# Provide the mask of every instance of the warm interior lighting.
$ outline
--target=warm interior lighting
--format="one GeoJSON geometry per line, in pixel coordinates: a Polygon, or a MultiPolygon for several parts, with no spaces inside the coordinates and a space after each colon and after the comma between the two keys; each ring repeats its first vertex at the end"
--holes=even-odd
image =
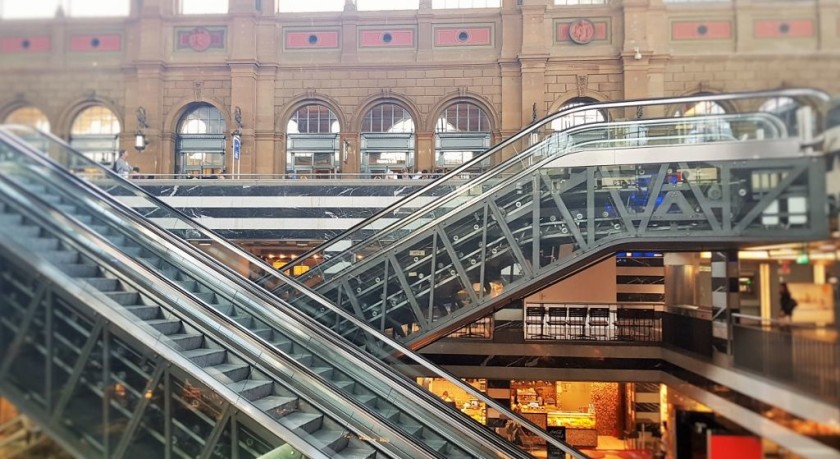
{"type": "Polygon", "coordinates": [[[134,148],[138,151],[142,151],[147,147],[146,137],[142,131],[138,130],[135,135],[134,148]]]}

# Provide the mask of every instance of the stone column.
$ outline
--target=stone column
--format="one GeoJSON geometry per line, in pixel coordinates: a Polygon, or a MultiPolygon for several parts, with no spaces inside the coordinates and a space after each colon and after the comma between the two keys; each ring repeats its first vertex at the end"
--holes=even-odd
{"type": "Polygon", "coordinates": [[[142,107],[145,112],[145,116],[148,127],[143,129],[148,144],[142,153],[131,153],[131,164],[140,168],[142,173],[171,173],[174,169],[174,141],[171,134],[176,126],[167,126],[163,106],[165,66],[161,59],[161,52],[165,47],[163,15],[173,12],[172,2],[160,0],[146,0],[132,6],[132,13],[137,15],[139,20],[128,26],[126,34],[129,42],[132,46],[128,46],[128,61],[135,63],[134,78],[127,78],[125,90],[124,122],[121,143],[123,148],[134,151],[134,137],[138,129],[137,111],[142,107]]]}
{"type": "Polygon", "coordinates": [[[435,149],[433,132],[418,132],[416,135],[416,147],[415,170],[419,172],[425,169],[430,172],[434,170],[434,153],[435,149]]]}
{"type": "Polygon", "coordinates": [[[727,355],[732,355],[732,320],[731,315],[740,311],[739,289],[739,266],[737,249],[727,250],[713,251],[711,265],[712,274],[713,344],[716,351],[727,355]]]}

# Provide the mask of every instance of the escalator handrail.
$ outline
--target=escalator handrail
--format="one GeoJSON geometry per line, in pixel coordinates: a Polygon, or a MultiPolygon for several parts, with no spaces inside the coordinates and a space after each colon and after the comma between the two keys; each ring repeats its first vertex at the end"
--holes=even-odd
{"type": "MultiPolygon", "coordinates": [[[[531,432],[578,459],[586,459],[584,455],[571,446],[559,442],[522,416],[516,414],[479,391],[402,345],[381,333],[307,288],[277,272],[263,261],[223,238],[147,193],[131,182],[115,174],[77,152],[56,137],[27,126],[20,127],[45,136],[63,147],[81,162],[95,168],[106,170],[110,177],[116,179],[119,184],[141,195],[148,200],[180,217],[184,223],[199,230],[210,239],[274,275],[277,280],[291,284],[298,291],[324,307],[338,314],[398,353],[411,359],[433,375],[447,380],[452,384],[517,422],[531,432]]],[[[177,246],[196,257],[204,257],[206,263],[215,267],[217,271],[208,271],[207,275],[222,277],[221,272],[227,273],[228,278],[250,292],[262,291],[276,303],[280,303],[298,314],[306,315],[293,306],[287,304],[258,285],[241,277],[239,273],[214,259],[208,259],[204,252],[151,223],[104,191],[48,160],[30,145],[0,129],[0,139],[10,143],[27,156],[53,172],[57,172],[71,182],[127,215],[133,215],[136,223],[146,230],[177,246]]],[[[504,450],[510,447],[486,429],[481,429],[447,409],[447,419],[458,424],[468,432],[478,435],[488,442],[504,450]]],[[[443,402],[417,386],[411,388],[419,396],[443,406],[443,402]]],[[[335,334],[336,342],[349,347],[342,336],[335,334]]],[[[371,356],[365,356],[380,366],[384,364],[371,356]]],[[[327,328],[317,323],[316,327],[327,328]]],[[[395,381],[389,381],[393,388],[395,381]]],[[[307,316],[309,322],[315,322],[307,316]]]]}
{"type": "MultiPolygon", "coordinates": [[[[321,244],[300,255],[294,262],[289,264],[290,267],[322,251],[334,241],[339,241],[362,229],[373,221],[386,217],[395,210],[403,206],[408,202],[432,190],[448,180],[457,178],[465,171],[492,155],[542,128],[548,123],[562,117],[590,110],[602,110],[660,105],[684,104],[707,101],[714,102],[726,102],[743,99],[787,97],[809,99],[822,105],[830,100],[829,94],[820,90],[807,88],[789,88],[791,89],[772,90],[693,96],[630,100],[617,102],[603,102],[580,105],[564,109],[546,116],[499,143],[444,175],[432,181],[418,190],[400,199],[369,217],[321,244]]],[[[689,120],[694,117],[681,117],[680,119],[689,120]]],[[[561,134],[567,130],[556,131],[561,134]]],[[[422,207],[416,211],[423,211],[422,207]]]]}
{"type": "MultiPolygon", "coordinates": [[[[389,225],[368,238],[356,242],[351,250],[357,251],[401,229],[407,225],[422,218],[430,211],[444,205],[483,184],[498,177],[508,166],[515,165],[523,160],[531,157],[523,154],[516,157],[510,158],[495,168],[496,174],[484,174],[469,182],[469,186],[461,186],[447,194],[439,197],[419,209],[389,225]]],[[[570,136],[583,132],[601,130],[628,125],[665,123],[669,121],[673,123],[682,124],[686,122],[678,118],[649,119],[642,123],[629,122],[599,123],[594,123],[575,126],[565,131],[555,133],[550,137],[546,137],[543,141],[549,140],[554,136],[570,136]]],[[[779,137],[786,136],[786,129],[779,119],[771,114],[767,113],[756,112],[736,115],[718,115],[695,117],[702,122],[709,120],[724,121],[731,119],[745,120],[754,119],[770,122],[769,126],[774,127],[779,137]]],[[[574,143],[566,146],[564,151],[549,155],[550,158],[556,159],[570,153],[579,153],[578,148],[583,148],[585,144],[589,144],[628,140],[634,141],[651,139],[643,137],[627,139],[597,139],[587,140],[583,143],[574,143]]],[[[330,260],[335,260],[340,263],[343,258],[341,254],[347,251],[334,255],[320,263],[301,276],[305,278],[324,270],[330,264],[330,260]]],[[[685,136],[654,137],[654,139],[677,139],[690,138],[690,134],[685,136]]],[[[543,142],[539,142],[528,149],[534,153],[543,142]]],[[[284,270],[294,265],[300,258],[283,266],[284,270]]],[[[649,145],[650,148],[661,147],[665,145],[649,145]]],[[[634,148],[642,148],[645,146],[630,146],[634,148]]],[[[521,170],[513,174],[519,175],[521,170]]]]}
{"type": "MultiPolygon", "coordinates": [[[[120,272],[124,277],[132,279],[134,288],[144,283],[143,293],[159,302],[163,307],[178,311],[180,318],[213,339],[227,343],[234,354],[250,354],[247,358],[242,355],[238,356],[268,374],[274,374],[276,368],[287,367],[296,374],[309,378],[320,378],[307,367],[293,359],[286,360],[284,356],[276,356],[277,352],[273,346],[228,316],[207,305],[192,294],[184,291],[170,280],[154,270],[150,270],[97,234],[75,218],[58,214],[53,217],[63,225],[41,222],[42,225],[50,225],[56,233],[70,227],[72,234],[90,232],[86,239],[77,240],[62,233],[65,240],[73,241],[73,247],[98,262],[120,272]],[[277,363],[275,367],[257,361],[260,359],[277,363]],[[159,290],[165,290],[167,295],[152,291],[153,287],[159,290]],[[220,334],[215,331],[223,328],[225,332],[220,334]],[[175,302],[172,298],[181,298],[175,302]]],[[[387,426],[380,433],[388,431],[391,427],[376,414],[365,414],[373,410],[335,391],[345,407],[352,406],[363,415],[353,415],[354,418],[368,417],[387,426]]],[[[25,193],[18,190],[18,186],[0,174],[0,190],[13,190],[20,195],[25,193]]],[[[388,433],[400,438],[401,444],[417,442],[412,438],[408,439],[397,430],[388,433]]],[[[411,457],[438,457],[420,447],[411,457]]],[[[339,415],[333,410],[317,406],[328,418],[340,419],[339,415]]],[[[29,207],[41,209],[41,215],[51,212],[47,204],[35,203],[29,207]]],[[[307,400],[314,405],[319,405],[312,400],[307,400]]]]}
{"type": "MultiPolygon", "coordinates": [[[[504,178],[479,194],[471,195],[469,200],[459,203],[459,212],[502,192],[513,184],[521,181],[535,172],[560,158],[567,158],[576,155],[584,155],[598,150],[572,150],[560,155],[548,156],[511,175],[504,178]]],[[[405,235],[399,239],[398,244],[411,244],[416,237],[422,237],[435,228],[444,220],[451,218],[451,214],[446,214],[435,218],[412,230],[411,234],[405,235]]],[[[381,251],[365,257],[363,261],[353,267],[357,269],[363,265],[377,262],[385,254],[381,251]]],[[[600,143],[609,140],[599,139],[592,139],[572,146],[584,148],[587,144],[600,143]]],[[[723,142],[700,143],[693,146],[704,146],[715,147],[723,142]]],[[[763,139],[758,142],[773,142],[784,139],[763,139]]],[[[497,299],[504,298],[504,294],[492,298],[497,299]]],[[[450,331],[458,327],[447,327],[450,331]]],[[[633,149],[646,147],[628,147],[633,149]]],[[[331,283],[333,278],[324,283],[331,283]]],[[[798,141],[796,145],[802,145],[798,141]]],[[[657,145],[651,148],[657,149],[657,145]]]]}
{"type": "MultiPolygon", "coordinates": [[[[180,368],[186,373],[218,394],[229,404],[247,413],[279,439],[283,440],[308,457],[328,459],[324,454],[300,438],[296,433],[275,421],[268,415],[255,409],[241,401],[241,397],[216,379],[207,377],[198,366],[169,346],[154,338],[143,328],[104,302],[102,298],[92,293],[87,288],[71,288],[78,283],[52,264],[45,260],[39,255],[30,251],[25,251],[16,243],[0,243],[0,253],[14,262],[15,266],[27,266],[49,281],[52,288],[58,291],[64,299],[71,299],[76,307],[88,307],[98,315],[107,318],[108,322],[124,330],[157,355],[180,368]]],[[[68,240],[67,235],[62,233],[52,233],[64,242],[68,240]]],[[[36,204],[30,201],[31,208],[39,208],[36,204]]],[[[0,183],[7,192],[6,183],[0,183]]],[[[0,182],[7,180],[0,175],[0,182]]]]}
{"type": "MultiPolygon", "coordinates": [[[[348,314],[344,311],[337,308],[329,302],[324,300],[319,296],[315,297],[315,294],[307,289],[301,289],[301,286],[291,279],[284,279],[272,269],[265,270],[274,276],[296,287],[297,289],[321,304],[323,306],[327,307],[369,333],[373,332],[385,343],[407,355],[427,369],[449,380],[459,386],[464,390],[481,399],[486,399],[485,402],[490,406],[515,419],[522,424],[526,426],[524,418],[510,414],[508,409],[497,404],[479,392],[473,390],[471,386],[464,384],[459,384],[460,380],[451,376],[447,377],[440,369],[415,354],[411,351],[386,337],[379,332],[373,329],[366,323],[360,321],[354,316],[348,314]]],[[[538,435],[543,436],[548,441],[553,443],[553,440],[537,428],[533,429],[528,428],[538,435]]],[[[201,225],[189,220],[192,225],[203,228],[201,225]]],[[[260,266],[264,264],[261,259],[259,261],[260,266]]],[[[255,258],[247,254],[249,258],[255,258]]],[[[230,269],[226,267],[222,265],[224,269],[230,269]]],[[[587,127],[592,128],[592,124],[587,127]]],[[[169,207],[164,204],[163,207],[169,207]]],[[[150,197],[154,200],[157,198],[150,197]]]]}
{"type": "MultiPolygon", "coordinates": [[[[337,307],[316,293],[311,291],[294,280],[281,275],[263,261],[220,237],[199,223],[192,220],[147,193],[132,183],[119,178],[119,182],[126,184],[137,192],[142,193],[146,199],[180,216],[191,226],[198,229],[215,242],[249,260],[277,279],[290,285],[296,290],[326,308],[339,315],[367,333],[375,336],[383,343],[414,361],[431,373],[446,379],[474,397],[481,399],[489,406],[514,419],[537,435],[554,444],[559,448],[566,450],[566,445],[559,444],[540,429],[522,417],[510,412],[509,408],[505,407],[446,372],[396,341],[384,335],[356,317],[337,307]]],[[[705,100],[731,100],[735,95],[712,96],[666,99],[657,100],[655,104],[663,104],[666,100],[672,103],[697,102],[705,100]]],[[[784,90],[784,95],[818,96],[824,93],[814,90],[784,90]]],[[[606,106],[615,107],[635,106],[630,104],[635,103],[642,106],[654,104],[649,100],[617,103],[600,104],[601,109],[606,106]]],[[[70,175],[82,186],[95,189],[94,193],[104,197],[110,202],[114,198],[102,191],[90,186],[77,177],[70,175]]],[[[759,97],[780,96],[778,91],[766,92],[748,93],[750,98],[759,97]]],[[[551,120],[563,115],[572,113],[580,106],[547,117],[542,121],[551,120]]],[[[239,274],[214,259],[211,263],[228,273],[239,274]]],[[[69,150],[74,151],[58,138],[48,133],[40,133],[63,145],[69,150]]],[[[28,151],[32,148],[25,144],[21,146],[28,151]]],[[[517,138],[524,137],[527,130],[519,134],[517,138]]],[[[97,164],[88,160],[92,166],[102,167],[97,164]]],[[[586,110],[594,107],[587,104],[586,110]]],[[[742,93],[741,97],[746,99],[747,96],[742,93]]],[[[193,250],[198,250],[186,243],[193,250]]],[[[21,142],[13,141],[19,146],[21,142]]],[[[144,219],[143,223],[149,225],[144,219]]],[[[431,185],[423,188],[428,189],[431,185]]]]}
{"type": "MultiPolygon", "coordinates": [[[[36,151],[26,143],[12,139],[0,129],[0,141],[10,142],[22,152],[52,172],[56,172],[75,185],[85,189],[113,209],[128,217],[143,230],[152,232],[161,238],[185,251],[194,257],[199,258],[232,276],[227,279],[236,282],[238,286],[261,298],[270,304],[274,302],[283,304],[282,300],[245,279],[225,265],[211,258],[205,253],[193,246],[152,224],[132,209],[124,206],[112,196],[72,174],[52,162],[45,159],[43,154],[36,151]],[[254,287],[258,287],[257,291],[253,291],[254,287]],[[259,291],[265,292],[259,296],[259,291]]],[[[445,420],[450,423],[455,423],[458,430],[477,434],[481,441],[489,443],[511,455],[510,445],[500,441],[486,429],[479,429],[475,425],[447,410],[445,420]]],[[[356,349],[333,331],[317,324],[312,331],[316,332],[319,327],[328,330],[328,334],[318,333],[337,346],[349,346],[349,352],[356,351],[354,357],[363,359],[369,364],[374,364],[381,368],[384,364],[379,360],[356,349]]],[[[479,392],[472,393],[471,386],[464,384],[456,377],[447,373],[428,362],[425,366],[439,376],[448,380],[456,385],[464,385],[463,389],[471,394],[475,398],[484,399],[479,392]]],[[[417,387],[409,386],[415,396],[419,396],[432,401],[438,407],[445,405],[427,392],[417,387]]],[[[241,250],[238,246],[234,246],[208,230],[204,229],[206,233],[219,239],[218,243],[223,243],[242,256],[262,261],[241,250]]],[[[298,323],[305,325],[307,321],[311,323],[312,319],[293,306],[285,305],[285,309],[295,313],[299,319],[304,319],[298,323]]],[[[404,384],[406,380],[382,379],[393,390],[406,389],[399,384],[404,384]]],[[[218,271],[206,270],[203,272],[218,282],[226,281],[218,271]]],[[[181,216],[191,225],[201,226],[160,202],[160,205],[181,216]]],[[[141,193],[146,194],[143,190],[119,177],[120,182],[129,184],[141,193]]],[[[316,297],[327,307],[336,307],[320,297],[316,297]]],[[[405,354],[413,354],[410,350],[397,348],[396,350],[405,354]]],[[[386,339],[371,329],[379,339],[386,339]]],[[[274,321],[282,320],[277,316],[273,316],[274,321]]],[[[305,287],[301,287],[308,294],[312,294],[305,287]]],[[[148,200],[158,200],[150,195],[148,200]]],[[[95,162],[91,167],[98,166],[95,162]]],[[[380,371],[383,376],[388,374],[380,371]]],[[[586,456],[575,456],[582,458],[586,456]]]]}

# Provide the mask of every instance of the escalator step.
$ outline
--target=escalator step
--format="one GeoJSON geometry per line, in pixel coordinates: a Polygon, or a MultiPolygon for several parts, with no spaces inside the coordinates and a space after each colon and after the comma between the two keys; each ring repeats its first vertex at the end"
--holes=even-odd
{"type": "Polygon", "coordinates": [[[0,226],[21,226],[23,222],[23,216],[19,214],[13,213],[4,213],[0,215],[0,226]]]}
{"type": "Polygon", "coordinates": [[[112,278],[101,277],[97,278],[92,278],[80,279],[89,284],[98,290],[104,292],[112,292],[116,291],[120,284],[118,279],[112,278]]]}
{"type": "Polygon", "coordinates": [[[12,233],[11,237],[16,240],[18,244],[26,247],[32,251],[39,251],[56,250],[59,246],[59,240],[54,238],[42,238],[22,237],[18,237],[12,233]]]}
{"type": "Polygon", "coordinates": [[[375,408],[378,397],[373,394],[360,394],[355,397],[357,401],[371,408],[375,408]]]}
{"type": "Polygon", "coordinates": [[[124,306],[140,306],[140,297],[139,293],[135,292],[127,291],[121,291],[119,292],[107,292],[106,295],[107,296],[117,303],[124,306]]]}
{"type": "Polygon", "coordinates": [[[126,309],[142,320],[149,320],[157,318],[160,316],[160,310],[159,306],[153,305],[140,305],[136,306],[125,306],[126,309]]]}
{"type": "Polygon", "coordinates": [[[217,349],[202,348],[183,352],[185,356],[201,367],[207,367],[221,364],[225,359],[226,351],[222,349],[217,349]]]}
{"type": "Polygon", "coordinates": [[[289,340],[284,338],[276,341],[273,341],[271,344],[275,347],[282,351],[287,353],[291,351],[292,349],[292,342],[289,340]]]}
{"type": "Polygon", "coordinates": [[[376,451],[372,448],[361,445],[356,446],[352,446],[342,449],[335,457],[338,459],[373,459],[377,457],[376,451]]]}
{"type": "Polygon", "coordinates": [[[294,431],[303,431],[311,433],[318,429],[322,423],[322,415],[315,413],[296,411],[279,419],[279,422],[288,428],[294,431]]]}
{"type": "Polygon", "coordinates": [[[168,335],[167,337],[178,350],[185,351],[196,349],[200,347],[204,342],[204,336],[196,333],[185,333],[183,334],[178,334],[168,335]]]}
{"type": "Polygon", "coordinates": [[[256,329],[253,329],[252,332],[256,335],[263,339],[268,340],[271,338],[272,334],[272,330],[268,328],[260,328],[256,329]]]}
{"type": "Polygon", "coordinates": [[[255,407],[256,406],[262,411],[275,418],[279,418],[297,410],[297,406],[298,398],[286,396],[270,395],[254,402],[255,407]]]}
{"type": "Polygon", "coordinates": [[[247,379],[227,384],[226,386],[249,400],[254,401],[269,396],[273,388],[273,382],[269,380],[260,380],[247,379]]]}
{"type": "Polygon", "coordinates": [[[296,353],[289,356],[302,365],[308,366],[307,367],[311,365],[313,360],[313,356],[308,353],[296,353]]]}
{"type": "Polygon", "coordinates": [[[323,366],[317,367],[310,367],[310,370],[322,377],[326,379],[331,379],[334,369],[333,367],[323,366]]]}
{"type": "Polygon", "coordinates": [[[182,329],[182,324],[180,320],[174,319],[152,319],[145,322],[160,332],[165,335],[170,335],[178,333],[182,329]]]}
{"type": "Polygon", "coordinates": [[[98,266],[90,264],[62,264],[57,267],[65,273],[74,278],[94,278],[101,274],[100,269],[98,266]]]}
{"type": "Polygon", "coordinates": [[[333,381],[334,386],[335,385],[341,390],[352,393],[355,383],[355,381],[351,380],[340,380],[338,381],[333,381]]]}
{"type": "Polygon", "coordinates": [[[224,363],[222,364],[204,368],[208,373],[216,379],[226,384],[246,379],[250,373],[250,368],[247,364],[231,363],[224,363]]]}
{"type": "Polygon", "coordinates": [[[79,253],[74,251],[60,250],[54,251],[46,251],[41,253],[42,256],[56,264],[73,264],[79,262],[79,253]]]}
{"type": "Polygon", "coordinates": [[[337,452],[336,458],[344,458],[344,452],[348,443],[348,438],[347,431],[343,430],[329,430],[323,428],[311,435],[313,439],[312,443],[321,450],[325,450],[337,452]]]}
{"type": "Polygon", "coordinates": [[[431,448],[436,451],[441,453],[445,453],[448,448],[448,441],[441,439],[424,439],[424,443],[431,448]]]}

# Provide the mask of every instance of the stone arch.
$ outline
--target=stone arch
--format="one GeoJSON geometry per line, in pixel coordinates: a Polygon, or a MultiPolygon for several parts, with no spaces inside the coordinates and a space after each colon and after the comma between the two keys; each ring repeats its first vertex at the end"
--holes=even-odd
{"type": "Polygon", "coordinates": [[[415,104],[407,97],[402,95],[389,92],[383,92],[378,94],[373,94],[361,101],[356,112],[353,115],[348,131],[353,132],[361,132],[361,127],[364,117],[370,109],[381,103],[393,103],[402,107],[410,113],[415,126],[415,132],[419,131],[419,127],[424,127],[424,120],[420,117],[420,113],[415,104]]]}
{"type": "MultiPolygon", "coordinates": [[[[723,94],[723,90],[711,88],[706,85],[702,84],[674,97],[685,97],[723,94]]],[[[739,108],[739,104],[733,101],[714,101],[723,108],[726,113],[733,114],[740,112],[739,108]]],[[[673,104],[668,107],[665,117],[672,117],[676,115],[677,110],[681,110],[684,106],[673,104]]]]}
{"type": "Polygon", "coordinates": [[[54,126],[53,119],[51,119],[50,114],[40,106],[26,99],[18,99],[0,106],[0,123],[3,123],[10,114],[19,109],[31,107],[40,111],[46,118],[51,127],[50,131],[54,131],[54,126]]]}
{"type": "Polygon", "coordinates": [[[231,114],[223,102],[213,98],[204,97],[200,99],[184,98],[172,106],[178,108],[171,111],[165,118],[163,125],[163,132],[167,132],[172,134],[172,139],[177,133],[177,124],[189,110],[192,105],[197,104],[205,103],[214,107],[221,112],[225,120],[226,129],[230,130],[234,125],[231,114]]]}
{"type": "Polygon", "coordinates": [[[423,131],[430,132],[434,132],[437,121],[443,111],[448,107],[453,104],[462,102],[474,104],[483,110],[488,117],[491,125],[489,130],[494,134],[499,132],[501,124],[499,115],[490,101],[484,97],[474,93],[457,91],[444,96],[432,107],[430,114],[423,127],[423,131]]]}
{"type": "Polygon", "coordinates": [[[282,109],[278,111],[275,120],[275,128],[277,133],[285,134],[289,121],[296,111],[305,106],[310,105],[322,105],[330,109],[336,116],[340,125],[340,132],[348,131],[347,117],[343,110],[340,109],[340,104],[334,99],[326,95],[314,93],[307,93],[296,96],[286,103],[282,109]]]}
{"type": "Polygon", "coordinates": [[[563,95],[563,97],[556,99],[551,105],[545,116],[555,113],[566,104],[576,99],[587,98],[593,99],[598,102],[610,102],[612,101],[606,94],[590,90],[586,90],[582,94],[572,93],[567,93],[563,95]]]}
{"type": "Polygon", "coordinates": [[[69,138],[72,125],[79,113],[88,108],[100,105],[109,109],[117,118],[120,123],[120,130],[121,134],[126,132],[125,116],[123,110],[112,100],[94,96],[77,99],[68,104],[62,113],[61,113],[53,130],[54,134],[64,138],[69,138]]]}

